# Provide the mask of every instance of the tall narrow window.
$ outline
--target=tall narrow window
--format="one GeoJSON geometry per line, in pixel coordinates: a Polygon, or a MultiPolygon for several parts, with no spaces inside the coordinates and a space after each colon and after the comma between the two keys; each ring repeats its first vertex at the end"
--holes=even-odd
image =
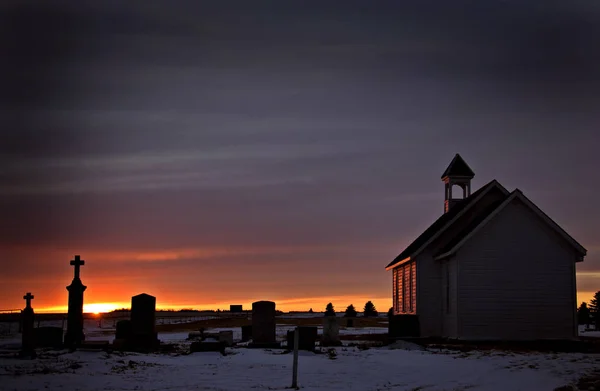
{"type": "Polygon", "coordinates": [[[414,263],[411,262],[409,265],[409,293],[410,291],[409,298],[410,296],[409,305],[409,312],[413,312],[413,291],[414,263]]]}
{"type": "Polygon", "coordinates": [[[406,287],[406,279],[405,274],[406,276],[406,269],[404,265],[402,268],[402,273],[401,277],[402,281],[402,292],[403,290],[402,297],[402,308],[401,310],[403,313],[406,312],[406,294],[407,296],[406,287]]]}
{"type": "Polygon", "coordinates": [[[402,307],[404,290],[403,287],[402,268],[398,268],[397,271],[397,288],[398,286],[397,295],[397,301],[398,311],[399,313],[403,312],[403,308],[402,307]]]}
{"type": "Polygon", "coordinates": [[[399,287],[398,280],[398,269],[396,268],[397,269],[393,269],[393,308],[395,313],[399,313],[398,296],[399,287]]]}
{"type": "Polygon", "coordinates": [[[393,270],[393,306],[395,313],[416,313],[416,266],[414,262],[410,262],[399,267],[393,270]]]}

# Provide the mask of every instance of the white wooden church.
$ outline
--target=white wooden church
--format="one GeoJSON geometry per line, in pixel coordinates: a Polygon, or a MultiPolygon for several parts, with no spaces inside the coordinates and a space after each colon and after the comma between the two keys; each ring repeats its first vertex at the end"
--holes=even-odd
{"type": "Polygon", "coordinates": [[[471,340],[507,340],[572,339],[578,336],[576,317],[576,263],[583,261],[586,251],[582,246],[534,204],[518,189],[510,192],[494,179],[471,195],[471,181],[475,174],[458,153],[441,177],[445,185],[444,213],[385,268],[393,273],[393,309],[395,314],[413,314],[418,316],[420,335],[471,340]],[[457,186],[461,194],[453,193],[457,186]]]}

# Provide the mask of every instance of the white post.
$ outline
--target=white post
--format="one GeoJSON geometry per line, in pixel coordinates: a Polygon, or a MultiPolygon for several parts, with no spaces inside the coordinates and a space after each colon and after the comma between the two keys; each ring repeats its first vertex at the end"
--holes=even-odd
{"type": "Polygon", "coordinates": [[[298,389],[297,382],[298,359],[299,339],[299,329],[297,326],[294,333],[294,341],[293,362],[293,377],[291,389],[292,388],[298,389]]]}

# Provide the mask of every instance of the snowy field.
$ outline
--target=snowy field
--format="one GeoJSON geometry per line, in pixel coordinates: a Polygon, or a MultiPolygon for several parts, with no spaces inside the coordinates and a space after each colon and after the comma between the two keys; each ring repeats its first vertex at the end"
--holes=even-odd
{"type": "MultiPolygon", "coordinates": [[[[444,351],[411,351],[376,348],[361,350],[354,348],[335,348],[335,354],[300,352],[298,384],[302,390],[407,390],[416,391],[465,390],[530,391],[553,390],[557,387],[574,382],[582,375],[600,366],[600,357],[581,354],[517,354],[494,352],[459,353],[444,351]]],[[[71,353],[64,351],[42,353],[37,360],[20,360],[0,355],[0,375],[2,379],[2,390],[89,390],[283,390],[291,385],[292,354],[276,351],[239,348],[228,349],[225,356],[215,353],[203,353],[162,355],[124,354],[83,351],[71,353]]]]}
{"type": "MultiPolygon", "coordinates": [[[[174,353],[164,354],[108,353],[99,351],[41,351],[37,360],[22,360],[14,358],[15,350],[20,344],[20,336],[14,332],[0,338],[0,390],[7,390],[215,390],[283,390],[291,385],[292,355],[281,350],[248,349],[243,347],[227,349],[225,357],[218,353],[189,353],[188,332],[173,332],[159,333],[159,338],[164,342],[177,344],[178,348],[174,353]]],[[[600,355],[575,353],[519,353],[495,351],[460,352],[436,349],[424,350],[404,350],[387,347],[372,347],[365,350],[354,347],[340,347],[333,349],[324,349],[318,353],[301,352],[299,360],[299,385],[302,390],[349,390],[372,391],[378,390],[435,391],[448,390],[551,391],[558,387],[574,383],[582,377],[600,368],[600,355]]],[[[111,322],[98,323],[91,321],[86,323],[87,340],[113,340],[114,332],[111,322]]],[[[340,334],[386,333],[385,327],[341,328],[340,334]]],[[[283,340],[287,331],[295,326],[277,325],[278,340],[283,340]]],[[[214,328],[206,331],[234,330],[234,340],[241,339],[241,329],[237,328],[214,328]]],[[[598,336],[598,331],[585,331],[581,328],[581,335],[598,336]]]]}

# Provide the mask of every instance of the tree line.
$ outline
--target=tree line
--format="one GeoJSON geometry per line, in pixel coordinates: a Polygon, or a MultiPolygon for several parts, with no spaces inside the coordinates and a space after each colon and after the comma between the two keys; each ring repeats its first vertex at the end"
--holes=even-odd
{"type": "Polygon", "coordinates": [[[594,294],[592,299],[590,300],[589,305],[583,301],[577,311],[578,324],[582,325],[595,325],[596,330],[600,329],[600,315],[599,308],[600,294],[600,290],[594,294]]]}
{"type": "MultiPolygon", "coordinates": [[[[363,308],[363,317],[378,317],[378,312],[375,306],[371,301],[367,301],[363,308]]],[[[355,307],[351,304],[347,306],[343,317],[357,317],[358,313],[355,307]]],[[[331,302],[326,305],[325,316],[335,316],[335,310],[333,305],[331,302]]],[[[312,310],[308,312],[312,312],[312,310]]]]}

